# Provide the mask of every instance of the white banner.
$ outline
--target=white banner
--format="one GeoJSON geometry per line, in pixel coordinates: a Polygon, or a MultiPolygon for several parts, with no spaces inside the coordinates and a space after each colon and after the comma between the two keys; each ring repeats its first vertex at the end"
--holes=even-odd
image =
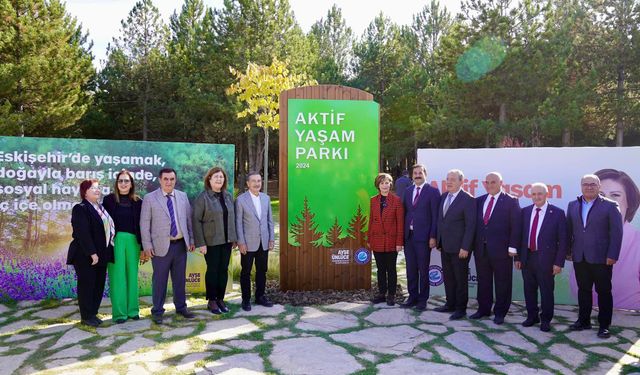
{"type": "MultiPolygon", "coordinates": [[[[550,193],[549,202],[565,210],[569,202],[581,194],[580,179],[585,174],[596,173],[601,176],[603,194],[619,202],[622,214],[625,220],[623,242],[619,260],[613,269],[613,289],[614,307],[640,309],[640,219],[636,212],[639,199],[637,186],[640,182],[640,147],[608,148],[511,148],[489,149],[419,149],[417,156],[418,162],[426,165],[428,174],[427,179],[433,186],[437,186],[441,193],[446,190],[445,182],[446,174],[450,169],[461,169],[465,175],[463,189],[477,197],[486,193],[483,182],[487,173],[494,171],[502,173],[505,191],[519,198],[521,207],[531,205],[530,187],[533,182],[542,182],[548,185],[550,193]]],[[[556,303],[578,303],[572,263],[567,260],[564,270],[556,279],[555,291],[556,303]]],[[[430,279],[434,294],[444,295],[439,252],[434,250],[431,259],[430,279]]],[[[521,272],[514,269],[513,300],[523,300],[521,272]]],[[[476,298],[476,278],[475,265],[473,259],[470,263],[470,297],[476,298]]]]}

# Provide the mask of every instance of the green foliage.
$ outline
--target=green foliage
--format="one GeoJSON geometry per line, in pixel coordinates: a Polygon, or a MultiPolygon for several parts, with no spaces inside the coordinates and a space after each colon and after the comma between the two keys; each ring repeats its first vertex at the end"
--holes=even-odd
{"type": "Polygon", "coordinates": [[[90,103],[90,98],[86,89],[94,73],[87,37],[83,32],[76,19],[67,14],[64,4],[57,0],[24,0],[20,1],[0,0],[0,73],[0,133],[6,135],[27,135],[40,136],[62,133],[76,122],[86,111],[90,103]]]}

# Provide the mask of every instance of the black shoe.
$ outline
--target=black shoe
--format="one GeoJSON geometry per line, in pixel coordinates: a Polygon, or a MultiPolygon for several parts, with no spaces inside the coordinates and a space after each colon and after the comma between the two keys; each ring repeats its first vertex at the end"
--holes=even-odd
{"type": "Polygon", "coordinates": [[[382,303],[386,301],[384,294],[377,294],[376,296],[371,299],[371,303],[375,304],[382,303]]]}
{"type": "Polygon", "coordinates": [[[226,306],[225,302],[221,299],[220,299],[216,301],[219,308],[222,313],[227,313],[230,311],[228,307],[226,306]]]}
{"type": "Polygon", "coordinates": [[[96,316],[93,318],[96,322],[97,321],[98,324],[102,324],[103,322],[104,321],[96,316]]]}
{"type": "Polygon", "coordinates": [[[182,316],[186,319],[191,319],[195,318],[195,314],[188,310],[189,309],[183,309],[185,310],[177,311],[178,314],[182,316]]]}
{"type": "Polygon", "coordinates": [[[394,306],[395,304],[395,295],[388,295],[386,299],[386,302],[388,306],[394,306]]]}
{"type": "Polygon", "coordinates": [[[477,311],[477,312],[469,316],[470,319],[474,319],[475,320],[480,319],[484,317],[489,317],[490,315],[491,314],[487,314],[480,312],[482,311],[477,311]]]}
{"type": "Polygon", "coordinates": [[[215,300],[209,300],[208,303],[207,307],[210,312],[217,315],[220,315],[222,312],[215,300]]]}
{"type": "Polygon", "coordinates": [[[427,307],[426,308],[426,303],[417,303],[414,308],[417,311],[426,311],[427,307]]]}
{"type": "Polygon", "coordinates": [[[151,318],[153,322],[159,325],[163,324],[163,317],[160,315],[151,315],[153,316],[151,318]]]}
{"type": "Polygon", "coordinates": [[[572,331],[578,331],[587,330],[592,328],[591,324],[585,324],[579,321],[577,321],[575,322],[569,326],[569,329],[572,331]]]}
{"type": "Polygon", "coordinates": [[[243,310],[249,312],[247,311],[251,311],[251,305],[249,301],[243,301],[241,305],[242,309],[243,310]]]}
{"type": "Polygon", "coordinates": [[[272,307],[273,305],[273,303],[265,296],[261,296],[263,297],[258,298],[255,300],[255,304],[260,305],[266,307],[272,307]]]}
{"type": "Polygon", "coordinates": [[[544,332],[549,332],[551,328],[550,326],[550,322],[546,322],[542,321],[540,325],[540,330],[544,332]]]}
{"type": "Polygon", "coordinates": [[[440,306],[433,309],[433,311],[438,312],[446,313],[449,312],[455,312],[455,309],[450,307],[446,305],[442,305],[444,306],[440,306]]]}
{"type": "Polygon", "coordinates": [[[448,318],[451,320],[458,320],[462,319],[466,316],[466,312],[462,311],[456,311],[448,318]]]}
{"type": "Polygon", "coordinates": [[[493,322],[497,325],[502,325],[504,322],[504,317],[500,316],[495,316],[493,320],[493,322]]]}
{"type": "Polygon", "coordinates": [[[81,320],[81,324],[92,327],[97,327],[101,324],[94,318],[91,319],[81,320]]]}
{"type": "Polygon", "coordinates": [[[610,332],[608,328],[601,328],[603,327],[599,328],[597,336],[604,339],[610,338],[610,332]]]}
{"type": "Polygon", "coordinates": [[[525,321],[522,322],[522,326],[526,327],[530,327],[540,322],[540,320],[538,317],[534,318],[533,318],[528,317],[525,321]]]}
{"type": "Polygon", "coordinates": [[[136,320],[140,320],[140,316],[139,315],[135,315],[137,316],[130,317],[130,319],[138,321],[136,320]]]}
{"type": "Polygon", "coordinates": [[[399,305],[403,308],[411,308],[417,305],[417,300],[413,300],[409,299],[408,300],[401,304],[399,305]]]}
{"type": "Polygon", "coordinates": [[[117,324],[122,324],[126,322],[126,319],[122,318],[118,319],[116,319],[115,322],[117,324]]]}

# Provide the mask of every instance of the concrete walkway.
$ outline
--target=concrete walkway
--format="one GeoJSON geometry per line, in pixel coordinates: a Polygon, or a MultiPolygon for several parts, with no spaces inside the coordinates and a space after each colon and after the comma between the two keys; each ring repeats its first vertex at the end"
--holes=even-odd
{"type": "Polygon", "coordinates": [[[522,304],[513,305],[504,325],[496,327],[490,319],[449,321],[448,314],[435,313],[432,308],[442,304],[442,298],[431,298],[428,311],[421,313],[365,303],[343,303],[305,308],[277,305],[272,308],[255,307],[249,314],[239,309],[239,300],[236,293],[230,297],[231,313],[216,317],[206,310],[206,300],[192,298],[188,302],[197,314],[197,319],[187,320],[175,315],[171,305],[167,305],[166,324],[159,327],[149,320],[150,298],[142,298],[142,320],[117,324],[111,323],[109,300],[103,302],[100,316],[106,321],[98,330],[81,326],[75,301],[51,302],[21,302],[11,307],[0,304],[0,374],[177,374],[258,374],[262,373],[339,375],[344,374],[464,374],[487,373],[526,374],[571,374],[640,373],[640,314],[616,311],[614,316],[611,339],[603,340],[596,338],[596,330],[569,333],[568,326],[578,316],[574,306],[557,306],[552,332],[544,333],[537,327],[525,328],[520,325],[525,316],[522,304]]]}

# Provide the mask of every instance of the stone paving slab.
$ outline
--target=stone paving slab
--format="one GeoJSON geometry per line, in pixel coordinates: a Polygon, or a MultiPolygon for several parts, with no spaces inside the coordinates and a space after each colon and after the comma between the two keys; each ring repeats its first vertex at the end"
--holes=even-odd
{"type": "Polygon", "coordinates": [[[534,353],[538,351],[538,346],[528,340],[520,334],[516,332],[512,331],[501,333],[488,333],[487,337],[491,339],[497,343],[510,346],[519,349],[523,350],[529,353],[534,353]]]}
{"type": "Polygon", "coordinates": [[[587,358],[587,354],[569,345],[565,344],[555,344],[549,347],[549,352],[571,366],[572,368],[576,368],[583,364],[587,358]]]}
{"type": "Polygon", "coordinates": [[[233,318],[235,319],[218,320],[209,322],[202,333],[196,336],[205,341],[225,340],[238,337],[238,336],[260,330],[258,329],[260,328],[248,320],[243,318],[233,318]]]}
{"type": "Polygon", "coordinates": [[[43,319],[52,319],[61,318],[74,312],[78,310],[77,306],[62,305],[62,306],[56,308],[41,310],[30,315],[33,317],[37,317],[43,319]]]}
{"type": "Polygon", "coordinates": [[[149,319],[141,319],[139,320],[129,320],[124,323],[120,324],[113,322],[110,326],[104,327],[100,327],[96,329],[97,333],[102,336],[110,336],[125,333],[137,332],[150,330],[152,321],[149,319]]]}
{"type": "Polygon", "coordinates": [[[365,368],[359,363],[343,348],[339,346],[331,344],[327,341],[319,337],[309,337],[307,338],[293,338],[275,342],[269,359],[274,368],[278,369],[283,374],[330,375],[346,375],[365,368]]]}
{"type": "Polygon", "coordinates": [[[478,372],[465,367],[429,362],[411,358],[403,358],[401,357],[388,363],[382,364],[377,366],[378,372],[379,375],[423,375],[427,374],[450,375],[470,375],[479,374],[478,372]]]}
{"type": "Polygon", "coordinates": [[[327,312],[311,307],[305,307],[303,314],[296,326],[297,329],[308,331],[333,332],[344,329],[357,327],[359,324],[358,318],[351,314],[339,312],[327,312]]]}
{"type": "Polygon", "coordinates": [[[370,322],[376,325],[388,326],[389,325],[396,325],[411,324],[416,322],[416,316],[408,309],[397,308],[395,309],[380,309],[375,311],[366,317],[365,319],[370,322]]]}
{"type": "Polygon", "coordinates": [[[252,375],[253,374],[262,374],[264,371],[264,366],[262,358],[258,354],[252,353],[243,353],[234,355],[206,363],[204,369],[210,373],[223,375],[242,374],[252,375]]]}
{"type": "Polygon", "coordinates": [[[343,342],[357,347],[366,350],[379,353],[400,355],[412,352],[418,345],[433,340],[435,336],[423,332],[409,326],[395,326],[391,327],[380,327],[370,328],[343,334],[334,334],[329,337],[339,342],[343,342]]]}
{"type": "Polygon", "coordinates": [[[260,316],[276,316],[280,314],[285,312],[285,309],[283,305],[276,304],[270,308],[259,305],[252,304],[252,309],[249,311],[240,310],[234,315],[237,317],[260,316]]]}
{"type": "Polygon", "coordinates": [[[369,303],[341,302],[323,306],[325,309],[342,311],[345,312],[357,313],[361,313],[371,306],[369,303]]]}
{"type": "Polygon", "coordinates": [[[467,332],[456,332],[444,338],[451,345],[462,352],[473,353],[473,357],[478,360],[491,363],[503,363],[506,361],[501,357],[492,349],[477,338],[473,333],[467,332]]]}
{"type": "Polygon", "coordinates": [[[96,336],[92,333],[76,328],[71,329],[73,330],[67,331],[52,347],[48,348],[52,350],[57,349],[70,344],[74,344],[82,341],[91,337],[96,336]]]}

